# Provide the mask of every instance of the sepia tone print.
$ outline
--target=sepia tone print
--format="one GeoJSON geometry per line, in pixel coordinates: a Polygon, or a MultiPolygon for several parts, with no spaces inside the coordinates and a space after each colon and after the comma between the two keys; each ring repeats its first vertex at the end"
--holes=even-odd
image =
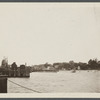
{"type": "Polygon", "coordinates": [[[0,93],[100,93],[100,48],[100,4],[92,3],[91,4],[87,3],[82,4],[82,3],[78,4],[64,3],[25,3],[17,4],[13,3],[5,4],[1,3],[0,6],[0,60],[1,64],[0,65],[0,93]]]}

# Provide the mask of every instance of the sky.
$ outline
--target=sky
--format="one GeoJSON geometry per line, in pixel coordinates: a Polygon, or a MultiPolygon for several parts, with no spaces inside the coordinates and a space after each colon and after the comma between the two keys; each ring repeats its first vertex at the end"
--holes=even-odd
{"type": "Polygon", "coordinates": [[[9,64],[11,64],[15,61],[18,65],[27,63],[27,65],[43,64],[44,63],[49,62],[47,63],[62,62],[70,62],[68,61],[73,60],[76,62],[88,62],[89,59],[93,59],[96,58],[100,60],[100,4],[92,3],[91,4],[87,3],[73,3],[22,3],[1,3],[0,6],[0,63],[5,56],[6,58],[7,56],[9,64]]]}

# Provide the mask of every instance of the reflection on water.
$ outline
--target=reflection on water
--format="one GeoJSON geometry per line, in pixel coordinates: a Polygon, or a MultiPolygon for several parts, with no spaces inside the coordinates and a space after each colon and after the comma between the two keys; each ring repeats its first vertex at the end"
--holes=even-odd
{"type": "MultiPolygon", "coordinates": [[[[100,88],[99,84],[98,86],[99,81],[97,80],[100,80],[99,75],[100,77],[100,72],[98,71],[78,71],[75,73],[73,73],[69,71],[61,71],[59,72],[35,72],[31,73],[31,74],[30,78],[11,78],[7,79],[10,80],[23,86],[31,89],[36,90],[43,93],[64,93],[83,92],[83,93],[88,92],[92,93],[93,92],[95,93],[100,92],[99,88],[100,88]]],[[[8,93],[37,93],[30,90],[23,88],[8,81],[8,93]]]]}

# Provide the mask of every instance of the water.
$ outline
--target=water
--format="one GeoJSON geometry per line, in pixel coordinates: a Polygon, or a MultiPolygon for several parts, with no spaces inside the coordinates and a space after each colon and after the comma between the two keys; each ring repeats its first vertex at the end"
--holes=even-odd
{"type": "MultiPolygon", "coordinates": [[[[100,77],[100,71],[76,71],[76,73],[73,73],[69,71],[62,71],[58,72],[35,72],[31,73],[31,74],[30,78],[11,78],[7,79],[10,80],[16,83],[24,86],[31,89],[36,90],[43,93],[98,93],[100,92],[99,88],[100,89],[99,83],[100,77]]],[[[16,85],[8,81],[8,93],[37,93],[32,91],[31,91],[16,85]]]]}

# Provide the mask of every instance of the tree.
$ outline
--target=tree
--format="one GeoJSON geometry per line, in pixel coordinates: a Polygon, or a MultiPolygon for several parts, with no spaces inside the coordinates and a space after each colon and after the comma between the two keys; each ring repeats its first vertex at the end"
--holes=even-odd
{"type": "Polygon", "coordinates": [[[17,65],[15,61],[11,66],[12,71],[13,70],[17,70],[17,65]]]}
{"type": "Polygon", "coordinates": [[[96,69],[94,70],[98,69],[98,63],[97,59],[92,59],[94,60],[90,59],[88,62],[88,67],[89,65],[90,69],[96,69]]]}
{"type": "Polygon", "coordinates": [[[80,67],[80,69],[85,70],[89,69],[87,63],[85,63],[79,62],[78,64],[80,67]]]}
{"type": "Polygon", "coordinates": [[[63,63],[63,68],[67,70],[70,70],[70,64],[68,63],[63,63]]]}
{"type": "Polygon", "coordinates": [[[69,61],[70,67],[72,69],[76,68],[75,67],[75,65],[74,61],[69,61]]]}

